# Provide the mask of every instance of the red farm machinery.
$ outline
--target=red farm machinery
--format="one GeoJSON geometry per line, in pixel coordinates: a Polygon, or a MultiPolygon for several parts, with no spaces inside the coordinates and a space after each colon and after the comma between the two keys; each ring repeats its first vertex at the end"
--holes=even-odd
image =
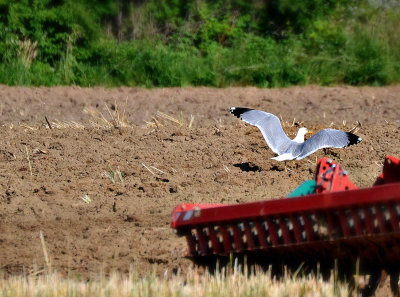
{"type": "Polygon", "coordinates": [[[248,260],[253,259],[257,263],[271,264],[280,267],[288,265],[294,268],[304,264],[309,267],[318,267],[323,270],[324,264],[330,272],[333,262],[352,283],[357,261],[360,270],[370,275],[369,284],[359,293],[364,297],[373,294],[379,282],[382,269],[389,273],[392,291],[398,296],[398,283],[400,268],[400,160],[389,155],[385,160],[382,173],[372,187],[359,189],[350,181],[346,171],[339,165],[326,158],[319,159],[314,180],[306,181],[286,198],[231,205],[199,204],[182,204],[176,207],[173,213],[172,227],[179,236],[186,236],[189,256],[194,260],[223,259],[231,256],[240,257],[245,255],[248,260]]]}

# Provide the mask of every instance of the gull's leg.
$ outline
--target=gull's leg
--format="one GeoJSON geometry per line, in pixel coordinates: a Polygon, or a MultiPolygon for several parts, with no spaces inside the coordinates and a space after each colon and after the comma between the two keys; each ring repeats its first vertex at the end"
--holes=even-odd
{"type": "Polygon", "coordinates": [[[284,161],[284,171],[289,171],[287,167],[287,165],[286,161],[290,160],[294,160],[293,155],[287,153],[283,154],[282,154],[275,157],[270,158],[277,161],[284,161]]]}

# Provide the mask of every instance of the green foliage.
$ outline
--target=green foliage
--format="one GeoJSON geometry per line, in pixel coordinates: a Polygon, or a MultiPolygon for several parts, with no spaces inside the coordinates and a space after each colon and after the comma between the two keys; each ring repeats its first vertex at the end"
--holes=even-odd
{"type": "Polygon", "coordinates": [[[288,41],[279,43],[271,38],[264,38],[252,35],[246,35],[245,37],[236,41],[232,49],[227,55],[226,65],[229,65],[225,68],[224,75],[227,79],[227,83],[233,84],[238,82],[242,85],[255,85],[265,87],[271,87],[301,83],[305,80],[300,70],[296,65],[297,55],[295,42],[288,41]]]}
{"type": "Polygon", "coordinates": [[[344,79],[346,83],[358,85],[364,83],[378,85],[383,85],[387,83],[389,78],[388,73],[386,69],[387,65],[387,54],[383,45],[379,41],[369,38],[361,33],[359,35],[355,35],[353,40],[351,42],[350,47],[352,47],[352,64],[348,64],[347,66],[351,66],[346,72],[344,79]]]}
{"type": "Polygon", "coordinates": [[[341,83],[356,85],[383,85],[400,81],[400,7],[384,7],[377,2],[373,5],[359,0],[301,0],[297,1],[281,0],[266,1],[220,0],[151,0],[147,1],[97,0],[0,0],[0,83],[12,85],[66,85],[75,84],[85,86],[102,85],[113,86],[120,85],[154,87],[169,86],[203,85],[221,87],[231,85],[253,85],[263,87],[273,87],[312,83],[326,85],[341,83]]]}

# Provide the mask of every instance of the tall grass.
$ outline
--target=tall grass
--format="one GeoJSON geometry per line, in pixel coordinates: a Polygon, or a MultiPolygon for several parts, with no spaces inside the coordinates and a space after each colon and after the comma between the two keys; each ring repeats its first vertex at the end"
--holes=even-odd
{"type": "Polygon", "coordinates": [[[234,270],[230,272],[225,270],[212,276],[209,272],[201,273],[195,270],[190,270],[186,275],[180,274],[162,277],[157,277],[154,273],[142,278],[132,271],[128,276],[114,274],[107,278],[103,278],[86,282],[77,280],[63,278],[57,274],[50,274],[39,276],[18,276],[0,279],[0,296],[16,297],[33,296],[69,296],[94,296],[98,297],[129,296],[186,296],[190,297],[197,296],[233,297],[246,296],[261,296],[280,297],[289,296],[293,297],[302,296],[347,296],[347,289],[345,285],[335,284],[333,278],[326,282],[314,276],[306,276],[294,278],[288,275],[278,281],[269,272],[243,273],[234,270]]]}

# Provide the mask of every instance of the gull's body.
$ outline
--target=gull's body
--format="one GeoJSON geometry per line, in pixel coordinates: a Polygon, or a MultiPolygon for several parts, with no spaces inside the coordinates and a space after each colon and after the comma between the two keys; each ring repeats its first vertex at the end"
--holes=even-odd
{"type": "Polygon", "coordinates": [[[261,132],[265,140],[272,151],[278,155],[272,159],[279,161],[293,160],[294,159],[300,160],[320,149],[329,147],[340,148],[346,147],[361,142],[362,139],[353,133],[332,129],[327,129],[321,130],[313,136],[305,141],[304,140],[304,135],[309,131],[305,128],[300,128],[295,138],[292,140],[286,135],[282,128],[279,118],[272,114],[259,110],[236,107],[231,107],[230,112],[237,117],[249,124],[256,126],[261,132]]]}

